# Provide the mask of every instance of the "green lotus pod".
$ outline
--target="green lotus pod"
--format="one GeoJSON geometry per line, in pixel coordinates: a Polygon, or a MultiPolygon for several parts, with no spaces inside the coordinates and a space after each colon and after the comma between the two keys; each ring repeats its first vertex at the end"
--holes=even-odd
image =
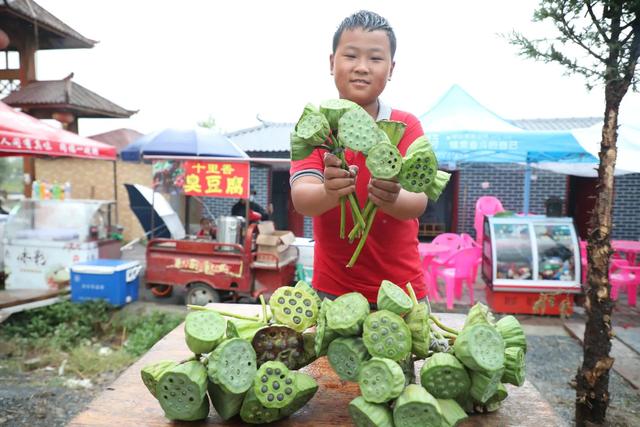
{"type": "Polygon", "coordinates": [[[422,135],[415,139],[410,145],[407,149],[405,156],[407,156],[417,151],[424,150],[429,150],[434,151],[431,144],[426,137],[427,136],[422,135]]]}
{"type": "Polygon", "coordinates": [[[329,123],[324,115],[319,112],[313,104],[307,104],[304,109],[302,114],[297,123],[294,131],[296,136],[300,138],[307,144],[313,146],[317,146],[322,144],[329,138],[331,131],[329,123]]]}
{"type": "Polygon", "coordinates": [[[449,181],[451,174],[443,171],[437,170],[435,179],[426,187],[425,193],[429,199],[433,201],[437,201],[449,181]]]}
{"type": "Polygon", "coordinates": [[[372,356],[391,359],[397,361],[405,358],[410,354],[412,346],[411,337],[411,333],[408,327],[401,317],[394,313],[387,310],[380,310],[369,315],[364,322],[363,333],[363,341],[369,352],[372,356]]]}
{"type": "Polygon", "coordinates": [[[330,99],[320,103],[319,110],[326,118],[332,130],[337,130],[340,118],[348,111],[352,109],[359,108],[358,104],[345,99],[330,99]]]}
{"type": "Polygon", "coordinates": [[[367,156],[366,165],[373,177],[383,179],[391,179],[397,176],[400,172],[403,159],[398,149],[393,145],[385,143],[379,143],[369,149],[367,156]]]}
{"type": "Polygon", "coordinates": [[[359,371],[361,366],[370,356],[363,342],[362,338],[356,337],[340,337],[332,341],[328,348],[327,357],[331,366],[341,379],[349,381],[357,381],[359,371]]]}
{"type": "Polygon", "coordinates": [[[392,145],[397,146],[401,140],[403,136],[406,129],[406,124],[403,122],[387,120],[381,120],[376,122],[378,127],[383,131],[384,131],[392,145]]]}
{"type": "Polygon", "coordinates": [[[280,411],[276,408],[267,408],[260,402],[252,388],[250,388],[246,394],[240,410],[240,417],[244,422],[252,424],[257,424],[261,425],[273,422],[280,418],[280,411]]]}
{"type": "Polygon", "coordinates": [[[452,399],[436,399],[439,405],[443,416],[443,420],[442,427],[454,427],[456,426],[465,419],[468,418],[468,415],[459,403],[452,399]]]}
{"type": "Polygon", "coordinates": [[[484,304],[478,301],[474,306],[470,308],[465,319],[463,329],[473,325],[479,323],[487,324],[493,326],[495,325],[495,319],[489,308],[484,304]]]}
{"type": "Polygon", "coordinates": [[[261,328],[255,335],[251,343],[256,353],[258,367],[269,361],[277,361],[283,363],[290,369],[296,369],[302,362],[304,358],[304,342],[302,334],[286,326],[278,325],[261,328]]]}
{"type": "Polygon", "coordinates": [[[287,286],[281,286],[272,295],[269,300],[269,306],[276,322],[283,324],[299,332],[303,331],[311,326],[315,325],[318,312],[318,308],[312,295],[304,289],[297,289],[287,286]]]}
{"type": "Polygon", "coordinates": [[[430,393],[437,398],[446,399],[451,399],[462,395],[467,392],[470,385],[470,378],[465,368],[455,356],[447,353],[434,353],[431,357],[427,358],[421,369],[421,385],[430,393]]]}
{"type": "Polygon", "coordinates": [[[209,397],[216,411],[223,420],[227,421],[239,413],[243,403],[246,393],[246,392],[235,394],[236,393],[231,393],[225,390],[217,384],[209,382],[208,387],[208,391],[209,397]]]}
{"type": "Polygon", "coordinates": [[[397,178],[402,187],[409,192],[424,193],[429,189],[436,176],[438,165],[436,157],[432,150],[423,149],[414,152],[409,155],[405,155],[400,173],[397,178]]]}
{"type": "Polygon", "coordinates": [[[512,384],[516,386],[522,386],[525,379],[525,371],[526,373],[524,351],[519,347],[507,347],[505,350],[505,370],[501,380],[503,382],[512,384]]]}
{"type": "Polygon", "coordinates": [[[415,359],[411,354],[405,358],[397,362],[402,369],[405,376],[405,386],[414,383],[416,378],[415,371],[415,359]]]}
{"type": "Polygon", "coordinates": [[[224,340],[226,332],[226,320],[218,313],[211,311],[192,311],[186,316],[184,329],[186,344],[191,351],[196,354],[207,353],[213,350],[218,344],[224,340]]]}
{"type": "Polygon", "coordinates": [[[380,136],[378,132],[378,128],[375,122],[369,114],[362,108],[358,107],[345,112],[338,122],[338,138],[342,145],[354,151],[362,152],[366,155],[371,147],[373,147],[378,141],[380,136]]]}
{"type": "Polygon", "coordinates": [[[404,319],[411,333],[412,341],[412,353],[422,359],[428,357],[431,340],[429,321],[430,309],[428,303],[418,302],[410,283],[408,283],[407,288],[413,302],[413,306],[410,312],[406,315],[404,319]]]}
{"type": "Polygon", "coordinates": [[[357,292],[351,292],[340,296],[333,301],[328,307],[326,313],[327,326],[341,336],[359,336],[362,332],[362,326],[366,318],[370,311],[369,303],[363,295],[357,292]]]}
{"type": "Polygon", "coordinates": [[[326,297],[322,302],[319,314],[317,319],[316,332],[314,347],[315,353],[317,357],[325,356],[329,345],[338,335],[335,331],[328,327],[326,320],[326,313],[329,306],[334,302],[326,297]]]}
{"type": "Polygon", "coordinates": [[[145,385],[151,394],[156,398],[156,391],[159,378],[160,378],[165,371],[172,368],[178,364],[173,361],[164,360],[145,366],[141,371],[141,377],[145,385]]]}
{"type": "Polygon", "coordinates": [[[311,295],[316,303],[318,310],[320,309],[322,302],[321,298],[318,295],[316,291],[311,285],[306,282],[302,280],[299,280],[294,287],[294,289],[302,289],[304,290],[311,295]]]}
{"type": "Polygon", "coordinates": [[[237,394],[246,392],[252,384],[257,370],[256,352],[250,343],[240,338],[234,338],[221,343],[213,352],[209,353],[207,366],[209,379],[214,383],[219,385],[227,392],[237,394]]]}
{"type": "Polygon", "coordinates": [[[314,145],[307,144],[305,140],[296,135],[295,131],[290,134],[290,156],[292,161],[306,159],[316,148],[314,145]]]}
{"type": "Polygon", "coordinates": [[[315,347],[316,331],[307,331],[302,334],[303,342],[303,354],[298,363],[294,369],[300,369],[316,360],[317,358],[315,351],[315,347]]]}
{"type": "Polygon", "coordinates": [[[395,402],[393,411],[394,427],[405,427],[427,426],[440,427],[443,419],[440,407],[436,399],[423,388],[415,384],[409,384],[395,402]]]}
{"type": "Polygon", "coordinates": [[[363,363],[358,374],[358,384],[362,395],[368,402],[377,403],[387,402],[398,397],[404,388],[405,384],[405,377],[401,367],[393,360],[375,357],[363,363]]]}
{"type": "Polygon", "coordinates": [[[356,427],[394,427],[392,413],[387,405],[373,403],[366,401],[364,397],[360,396],[351,401],[348,406],[348,410],[351,418],[356,427]]]}
{"type": "Polygon", "coordinates": [[[377,297],[377,306],[379,310],[388,310],[400,316],[403,316],[409,312],[410,312],[414,304],[411,298],[398,286],[392,282],[387,280],[382,280],[377,297]]]}
{"type": "Polygon", "coordinates": [[[493,412],[499,409],[502,401],[506,399],[508,395],[506,388],[503,384],[499,383],[496,391],[490,399],[485,403],[485,408],[487,412],[493,412]]]}
{"type": "Polygon", "coordinates": [[[253,390],[260,403],[268,408],[282,408],[290,404],[298,392],[294,381],[295,379],[294,372],[289,370],[282,362],[270,361],[264,363],[257,372],[254,382],[253,390]]]}
{"type": "Polygon", "coordinates": [[[495,325],[496,328],[503,338],[505,343],[505,347],[520,347],[526,355],[527,347],[527,343],[524,331],[519,321],[513,315],[507,315],[500,319],[495,325]]]}
{"type": "Polygon", "coordinates": [[[209,408],[209,402],[206,397],[207,385],[207,373],[205,367],[198,361],[189,361],[175,366],[165,371],[160,378],[157,387],[157,397],[164,412],[166,417],[173,420],[196,420],[206,418],[209,408]],[[206,413],[204,413],[205,407],[205,399],[206,401],[206,413]]]}
{"type": "Polygon", "coordinates": [[[290,404],[280,409],[280,416],[285,417],[289,416],[305,406],[314,396],[318,389],[318,385],[314,378],[304,373],[298,372],[294,372],[294,382],[297,392],[290,404]]]}
{"type": "Polygon", "coordinates": [[[483,404],[487,402],[489,398],[493,396],[496,392],[504,371],[504,369],[502,368],[495,371],[487,372],[471,371],[470,374],[471,382],[470,395],[475,401],[483,404]]]}
{"type": "Polygon", "coordinates": [[[260,321],[256,321],[241,319],[227,318],[227,323],[226,338],[240,338],[250,342],[253,338],[256,332],[267,325],[260,321]]]}
{"type": "Polygon", "coordinates": [[[482,371],[484,372],[495,371],[504,367],[504,342],[501,336],[493,326],[480,323],[464,328],[458,336],[454,344],[455,356],[468,368],[475,371],[482,371]]]}

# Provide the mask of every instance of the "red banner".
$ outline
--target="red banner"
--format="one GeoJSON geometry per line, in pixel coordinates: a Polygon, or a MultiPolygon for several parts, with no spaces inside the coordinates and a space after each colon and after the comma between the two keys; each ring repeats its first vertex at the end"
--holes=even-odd
{"type": "Polygon", "coordinates": [[[208,197],[235,198],[249,198],[249,191],[250,169],[249,163],[237,162],[211,161],[184,161],[184,182],[182,186],[184,194],[188,195],[208,197]]]}

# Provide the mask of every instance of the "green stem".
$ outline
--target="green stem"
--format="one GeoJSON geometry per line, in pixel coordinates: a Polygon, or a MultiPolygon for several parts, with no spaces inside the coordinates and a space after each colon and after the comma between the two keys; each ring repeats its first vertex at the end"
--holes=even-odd
{"type": "MultiPolygon", "coordinates": [[[[367,222],[372,210],[375,206],[372,201],[368,199],[366,203],[365,207],[362,213],[363,217],[367,222]]],[[[358,223],[355,223],[353,228],[350,232],[348,237],[351,241],[356,238],[358,233],[365,228],[358,223]]]]}
{"type": "Polygon", "coordinates": [[[189,309],[197,311],[209,311],[216,312],[221,315],[226,317],[230,317],[243,320],[259,321],[259,316],[251,316],[243,315],[213,308],[195,305],[186,305],[189,309]]]}
{"type": "Polygon", "coordinates": [[[187,358],[183,359],[178,362],[178,365],[186,363],[191,361],[196,360],[198,359],[198,355],[195,355],[194,353],[194,355],[187,358]]]}
{"type": "Polygon", "coordinates": [[[432,320],[438,327],[444,331],[448,332],[457,336],[458,335],[460,331],[457,330],[449,327],[440,322],[436,315],[430,314],[430,320],[432,320]]]}
{"type": "MultiPolygon", "coordinates": [[[[351,209],[353,213],[358,224],[364,229],[365,225],[365,221],[361,213],[360,207],[358,202],[353,193],[347,194],[350,204],[351,209]]],[[[337,154],[341,161],[342,162],[341,167],[345,170],[349,171],[349,170],[344,153],[344,150],[340,150],[337,154]]],[[[338,141],[332,133],[331,138],[336,148],[342,148],[338,141]]],[[[342,234],[340,238],[344,238],[342,234]]]]}
{"type": "Polygon", "coordinates": [[[377,211],[377,207],[373,209],[373,210],[367,220],[367,223],[362,236],[359,241],[358,245],[355,250],[347,266],[349,268],[353,267],[355,264],[365,243],[373,223],[374,218],[377,211]]]}
{"type": "Polygon", "coordinates": [[[410,282],[407,282],[406,288],[408,291],[409,295],[411,298],[415,306],[416,304],[416,307],[419,303],[418,301],[415,293],[410,282]]]}
{"type": "Polygon", "coordinates": [[[340,223],[339,234],[341,239],[344,239],[346,235],[346,199],[343,195],[343,197],[340,197],[340,223]]]}
{"type": "Polygon", "coordinates": [[[268,322],[266,306],[266,303],[263,294],[260,294],[259,299],[261,304],[262,310],[262,316],[263,314],[262,320],[265,324],[268,322]]]}

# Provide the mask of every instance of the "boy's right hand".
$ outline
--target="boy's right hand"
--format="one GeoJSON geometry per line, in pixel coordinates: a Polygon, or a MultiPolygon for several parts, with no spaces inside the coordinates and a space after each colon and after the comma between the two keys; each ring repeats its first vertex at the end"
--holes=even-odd
{"type": "Polygon", "coordinates": [[[355,180],[357,172],[357,166],[350,166],[349,171],[344,170],[341,166],[342,162],[337,156],[327,152],[324,156],[324,185],[326,193],[333,197],[338,198],[349,194],[355,192],[355,180]]]}

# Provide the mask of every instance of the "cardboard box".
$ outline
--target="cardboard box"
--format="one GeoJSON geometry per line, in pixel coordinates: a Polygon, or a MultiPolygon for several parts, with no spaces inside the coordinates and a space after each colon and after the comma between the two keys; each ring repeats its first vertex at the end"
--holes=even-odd
{"type": "MultiPolygon", "coordinates": [[[[291,231],[285,230],[275,230],[274,223],[271,221],[263,221],[258,224],[259,233],[256,240],[256,244],[258,245],[258,252],[266,253],[275,255],[281,261],[291,256],[290,246],[295,240],[295,236],[291,231]]],[[[270,256],[261,257],[260,254],[257,259],[263,262],[274,262],[274,258],[270,256]]]]}

